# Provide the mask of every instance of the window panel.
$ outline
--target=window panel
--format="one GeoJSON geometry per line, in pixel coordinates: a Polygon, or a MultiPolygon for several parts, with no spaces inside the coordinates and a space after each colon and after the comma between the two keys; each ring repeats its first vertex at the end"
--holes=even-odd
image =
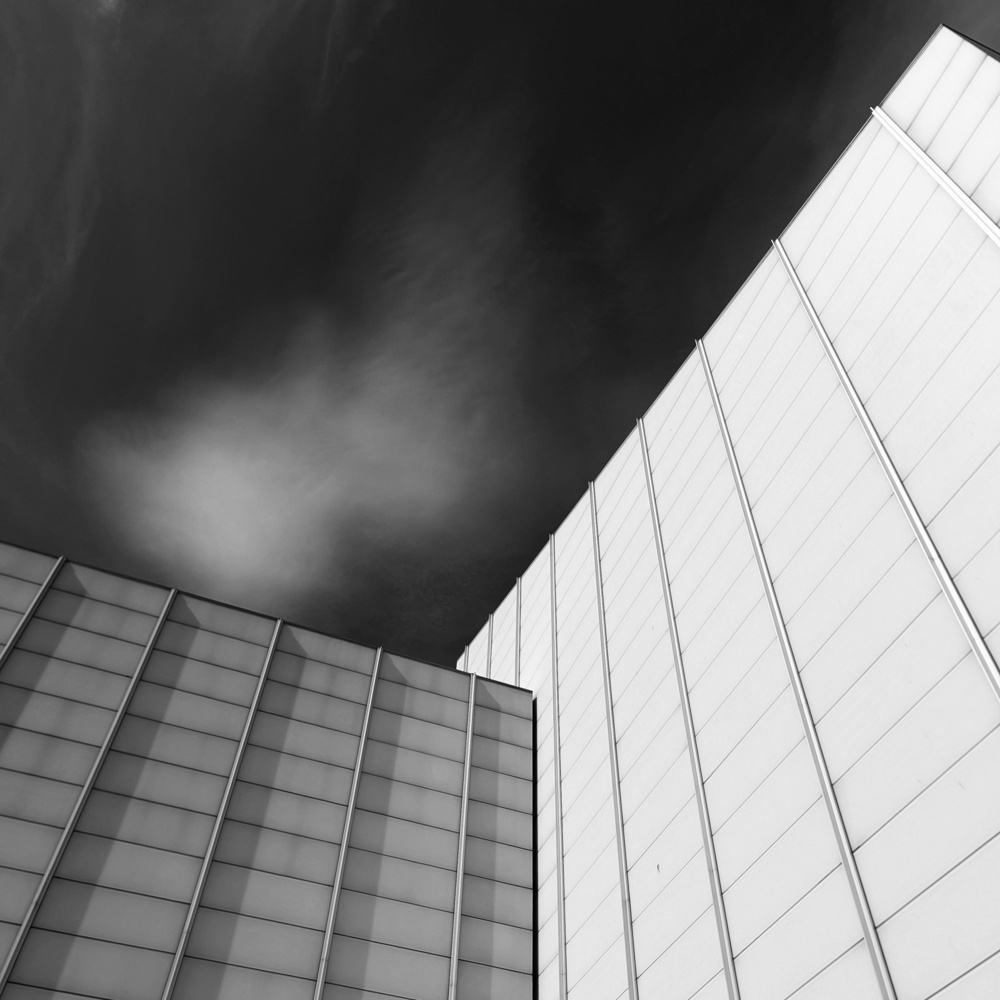
{"type": "MultiPolygon", "coordinates": [[[[20,924],[26,913],[31,899],[40,881],[40,874],[7,868],[0,868],[0,922],[20,924]]],[[[0,951],[5,957],[5,953],[0,951]]]]}
{"type": "Polygon", "coordinates": [[[353,772],[345,768],[253,746],[247,746],[241,763],[239,777],[243,781],[328,801],[346,804],[349,794],[353,772]]]}
{"type": "MultiPolygon", "coordinates": [[[[361,849],[352,845],[345,868],[344,888],[373,895],[414,903],[449,911],[453,910],[455,891],[455,871],[402,859],[361,849]]],[[[468,885],[469,879],[467,875],[463,883],[468,885]]]]}
{"type": "Polygon", "coordinates": [[[447,993],[449,962],[446,958],[347,937],[335,935],[332,943],[328,980],[349,987],[363,987],[376,992],[409,997],[413,1000],[438,1000],[447,993]]]}
{"type": "Polygon", "coordinates": [[[460,961],[458,966],[457,995],[464,997],[502,997],[506,1000],[529,1000],[532,996],[532,979],[530,975],[486,966],[466,961],[460,961]]]}
{"type": "Polygon", "coordinates": [[[372,739],[370,735],[365,744],[363,768],[365,774],[377,775],[434,789],[454,795],[461,795],[463,779],[463,764],[459,761],[436,757],[430,754],[398,747],[372,739]]]}
{"type": "Polygon", "coordinates": [[[334,765],[353,769],[357,755],[358,737],[259,711],[255,714],[249,741],[256,746],[284,752],[334,765]]]}
{"type": "Polygon", "coordinates": [[[199,858],[128,842],[83,833],[78,830],[71,836],[56,873],[63,878],[187,903],[191,897],[200,867],[199,858]]]}
{"type": "Polygon", "coordinates": [[[113,636],[136,644],[145,645],[151,635],[156,619],[155,615],[142,614],[109,604],[52,588],[48,591],[36,612],[38,618],[75,627],[108,636],[113,636]]]}
{"type": "Polygon", "coordinates": [[[346,810],[342,805],[237,781],[227,814],[232,820],[253,825],[261,826],[318,840],[327,840],[339,843],[343,829],[346,810]]]}
{"type": "Polygon", "coordinates": [[[49,885],[33,926],[63,933],[164,951],[172,951],[176,946],[187,909],[185,904],[110,888],[96,887],[56,877],[49,885]]]}
{"type": "Polygon", "coordinates": [[[212,909],[202,906],[198,912],[186,953],[192,957],[224,962],[261,970],[306,978],[318,968],[323,934],[318,931],[212,909]]]}
{"type": "MultiPolygon", "coordinates": [[[[352,848],[357,847],[375,852],[383,852],[394,857],[454,870],[457,857],[457,835],[403,820],[372,813],[358,809],[353,818],[350,844],[352,848]]],[[[469,866],[467,861],[467,870],[472,870],[469,866]]]]}
{"type": "Polygon", "coordinates": [[[6,865],[16,869],[40,873],[46,868],[61,833],[61,828],[44,825],[0,815],[0,865],[6,865]]]}
{"type": "Polygon", "coordinates": [[[237,745],[235,741],[161,723],[145,718],[127,716],[123,719],[114,741],[115,750],[132,755],[188,767],[218,775],[228,777],[234,760],[237,745]]]}
{"type": "Polygon", "coordinates": [[[251,701],[257,685],[257,678],[249,674],[224,668],[213,668],[200,660],[192,659],[161,650],[154,650],[143,672],[143,681],[247,707],[251,701]]]}
{"type": "Polygon", "coordinates": [[[164,588],[144,583],[77,564],[66,563],[54,584],[55,589],[83,596],[149,615],[158,616],[161,612],[168,593],[164,588]]]}
{"type": "Polygon", "coordinates": [[[278,650],[274,653],[268,673],[269,681],[283,683],[298,689],[333,696],[337,698],[363,705],[367,703],[370,679],[362,673],[312,660],[278,650]]]}
{"type": "Polygon", "coordinates": [[[400,782],[365,774],[361,779],[357,804],[359,808],[451,831],[458,832],[461,807],[461,800],[458,796],[447,795],[400,782]]]}
{"type": "Polygon", "coordinates": [[[215,962],[186,957],[182,964],[172,1000],[204,1000],[208,997],[218,1000],[246,1000],[251,997],[265,997],[269,1000],[312,1000],[314,984],[312,980],[275,974],[234,965],[225,965],[215,962]]]}
{"type": "Polygon", "coordinates": [[[533,769],[532,754],[529,748],[514,746],[506,743],[502,743],[479,736],[472,736],[472,762],[475,766],[489,769],[521,778],[529,779],[533,778],[533,769]]]}
{"type": "Polygon", "coordinates": [[[178,594],[171,607],[170,620],[176,622],[267,647],[270,642],[275,624],[273,620],[184,594],[178,594]]]}
{"type": "Polygon", "coordinates": [[[4,665],[3,674],[4,685],[45,693],[95,707],[117,710],[128,683],[127,678],[117,674],[15,649],[4,665]]]}
{"type": "Polygon", "coordinates": [[[14,613],[14,622],[19,621],[22,614],[29,606],[39,590],[38,584],[0,573],[0,606],[14,613]]]}
{"type": "Polygon", "coordinates": [[[383,652],[382,659],[379,670],[379,687],[382,681],[393,681],[409,685],[416,689],[430,692],[460,701],[468,702],[469,680],[460,674],[440,667],[406,658],[394,653],[383,652]]]}
{"type": "Polygon", "coordinates": [[[96,757],[96,749],[91,746],[32,731],[0,726],[0,768],[36,775],[82,786],[96,757]]]}
{"type": "Polygon", "coordinates": [[[305,838],[284,832],[266,829],[227,819],[223,826],[214,858],[217,862],[231,864],[331,886],[339,852],[338,844],[305,838]]]}
{"type": "Polygon", "coordinates": [[[80,791],[77,785],[0,769],[0,802],[5,813],[9,817],[47,825],[62,827],[69,815],[80,791]]]}
{"type": "Polygon", "coordinates": [[[213,824],[213,816],[178,809],[164,804],[144,801],[124,795],[105,792],[95,788],[90,794],[77,825],[78,831],[131,842],[199,857],[203,852],[213,824]]]}
{"type": "Polygon", "coordinates": [[[51,656],[107,671],[132,676],[143,653],[142,645],[96,634],[71,627],[33,618],[26,627],[18,643],[18,647],[47,656],[51,656]]]}
{"type": "Polygon", "coordinates": [[[373,709],[370,720],[369,738],[457,761],[463,761],[465,754],[465,733],[451,728],[405,717],[378,709],[373,709]]]}
{"type": "Polygon", "coordinates": [[[11,982],[113,1000],[147,1000],[152,996],[158,996],[165,982],[171,959],[170,954],[37,929],[29,933],[12,973],[11,982]]]}
{"type": "Polygon", "coordinates": [[[462,960],[530,975],[532,971],[532,931],[501,924],[484,921],[463,915],[461,930],[459,955],[462,960]]]}
{"type": "Polygon", "coordinates": [[[376,685],[374,703],[378,708],[411,718],[449,727],[464,732],[468,713],[467,703],[458,700],[390,681],[380,676],[376,685]]]}
{"type": "Polygon", "coordinates": [[[504,775],[489,769],[470,767],[469,790],[469,799],[496,804],[505,808],[531,814],[533,806],[533,792],[532,783],[527,779],[504,775]]]}
{"type": "Polygon", "coordinates": [[[533,846],[533,824],[530,815],[470,800],[468,804],[467,828],[469,835],[492,840],[531,850],[533,846]]]}
{"type": "Polygon", "coordinates": [[[272,679],[266,682],[259,708],[272,714],[354,735],[360,734],[364,715],[364,707],[356,703],[279,683],[272,679]]]}
{"type": "Polygon", "coordinates": [[[381,898],[345,890],[340,897],[336,923],[336,934],[444,956],[450,955],[453,920],[451,912],[390,899],[381,898]]]}
{"type": "MultiPolygon", "coordinates": [[[[484,921],[493,921],[531,931],[533,924],[533,897],[530,889],[466,874],[463,879],[462,913],[464,919],[468,917],[479,918],[484,921]]],[[[549,912],[541,904],[540,898],[539,913],[549,912]]]]}
{"type": "Polygon", "coordinates": [[[42,583],[53,567],[56,561],[53,557],[0,542],[0,570],[9,575],[38,584],[42,583]]]}
{"type": "Polygon", "coordinates": [[[528,887],[532,886],[532,852],[501,844],[495,844],[470,836],[466,843],[466,873],[528,887]]]}
{"type": "Polygon", "coordinates": [[[341,639],[324,635],[295,626],[286,624],[282,629],[278,639],[277,648],[288,653],[361,673],[371,677],[376,650],[341,639]]]}
{"type": "Polygon", "coordinates": [[[206,907],[319,930],[324,929],[330,903],[331,889],[327,886],[277,874],[216,862],[211,866],[201,903],[206,907]]]}
{"type": "Polygon", "coordinates": [[[207,732],[233,740],[239,739],[246,720],[246,709],[241,706],[165,687],[142,680],[137,686],[129,706],[130,714],[186,728],[207,732]]]}
{"type": "Polygon", "coordinates": [[[108,754],[97,779],[96,787],[103,790],[210,814],[216,813],[226,780],[220,776],[151,760],[145,760],[113,751],[108,754]]]}

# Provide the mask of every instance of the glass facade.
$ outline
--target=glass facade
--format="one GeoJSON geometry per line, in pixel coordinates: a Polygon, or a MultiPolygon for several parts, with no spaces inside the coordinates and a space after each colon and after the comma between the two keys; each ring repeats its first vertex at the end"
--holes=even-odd
{"type": "Polygon", "coordinates": [[[265,997],[276,1000],[448,1000],[457,996],[531,997],[533,945],[533,724],[529,692],[330,637],[254,614],[0,544],[0,871],[0,994],[4,1000],[150,1000],[265,997]]]}
{"type": "Polygon", "coordinates": [[[537,722],[538,997],[665,1000],[877,1000],[990,1000],[1000,993],[1000,467],[1000,61],[975,44],[941,27],[890,93],[468,648],[458,665],[534,690],[537,722]]]}

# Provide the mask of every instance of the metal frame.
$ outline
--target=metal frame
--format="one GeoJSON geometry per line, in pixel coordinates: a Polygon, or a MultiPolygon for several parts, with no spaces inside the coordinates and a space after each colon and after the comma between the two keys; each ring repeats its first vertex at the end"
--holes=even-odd
{"type": "Polygon", "coordinates": [[[491,678],[492,660],[493,625],[493,613],[490,613],[488,619],[487,650],[486,673],[487,679],[491,678]]]}
{"type": "Polygon", "coordinates": [[[990,217],[898,124],[880,107],[876,106],[870,109],[873,117],[913,157],[973,220],[990,240],[1000,247],[1000,228],[990,217]]]}
{"type": "Polygon", "coordinates": [[[773,241],[773,245],[817,334],[892,489],[929,563],[931,568],[995,695],[1000,699],[1000,671],[994,658],[942,558],[888,453],[824,326],[779,239],[773,241]]]}
{"type": "Polygon", "coordinates": [[[559,1000],[566,1000],[568,989],[566,941],[565,884],[563,846],[563,820],[561,778],[561,748],[559,702],[556,599],[556,576],[555,535],[549,536],[550,563],[550,577],[551,661],[552,684],[554,797],[556,852],[557,915],[559,981],[559,1000]]]}
{"type": "Polygon", "coordinates": [[[461,805],[456,874],[456,883],[448,987],[448,1000],[457,1000],[457,988],[463,893],[470,778],[477,675],[472,674],[470,678],[469,697],[461,805]]]}
{"type": "Polygon", "coordinates": [[[252,700],[248,708],[247,716],[207,846],[178,942],[161,996],[161,1000],[170,1000],[175,987],[216,849],[255,717],[283,623],[279,617],[275,623],[252,700]]]}
{"type": "Polygon", "coordinates": [[[45,578],[15,627],[2,650],[0,650],[0,669],[18,641],[66,561],[65,556],[59,556],[45,578]]]}
{"type": "Polygon", "coordinates": [[[760,575],[791,685],[837,843],[882,996],[886,1000],[896,1000],[896,995],[854,856],[836,795],[777,598],[729,432],[705,347],[702,341],[698,339],[697,346],[713,404],[760,575]]]}
{"type": "Polygon", "coordinates": [[[611,768],[612,790],[623,924],[623,942],[625,946],[629,1000],[638,1000],[638,984],[626,848],[624,833],[624,819],[621,801],[620,778],[606,630],[606,623],[599,539],[599,531],[595,485],[592,481],[588,488],[589,492],[597,600],[597,608],[609,752],[609,761],[611,768]]]}
{"type": "Polygon", "coordinates": [[[334,877],[330,904],[325,925],[320,958],[313,995],[314,1000],[320,1000],[325,988],[335,924],[344,877],[346,862],[360,782],[363,760],[373,708],[374,698],[383,651],[381,646],[376,649],[368,695],[360,733],[355,766],[346,807],[344,824],[334,877]]]}
{"type": "MultiPolygon", "coordinates": [[[[89,772],[32,898],[0,972],[0,993],[4,989],[39,908],[81,815],[130,703],[178,591],[172,588],[168,594],[135,670],[89,772]]],[[[65,560],[61,558],[46,579],[38,597],[38,602],[65,560]]],[[[31,610],[38,604],[34,602],[31,610]]]]}
{"type": "Polygon", "coordinates": [[[644,422],[642,418],[637,421],[638,437],[643,465],[661,584],[667,616],[675,674],[684,724],[708,872],[729,1000],[741,1000],[731,939],[709,812],[703,772],[697,742],[684,663],[677,630],[675,611],[670,587],[657,502],[653,482],[644,422]]]}
{"type": "Polygon", "coordinates": [[[522,578],[518,576],[516,582],[515,607],[515,652],[514,675],[514,685],[520,687],[521,636],[521,610],[522,588],[522,578]]]}

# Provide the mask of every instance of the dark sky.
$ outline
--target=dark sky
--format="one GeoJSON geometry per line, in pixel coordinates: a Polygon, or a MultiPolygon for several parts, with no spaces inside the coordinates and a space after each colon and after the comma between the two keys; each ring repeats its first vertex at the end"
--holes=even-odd
{"type": "Polygon", "coordinates": [[[432,660],[452,663],[661,388],[940,21],[1000,48],[1000,5],[994,0],[817,0],[774,3],[491,0],[0,0],[0,538],[173,585],[432,660]]]}

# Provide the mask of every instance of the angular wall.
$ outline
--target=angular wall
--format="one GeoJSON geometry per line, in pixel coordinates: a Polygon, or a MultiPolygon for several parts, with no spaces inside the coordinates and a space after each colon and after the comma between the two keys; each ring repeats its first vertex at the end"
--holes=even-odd
{"type": "Polygon", "coordinates": [[[457,996],[531,997],[533,950],[533,729],[529,692],[315,633],[289,624],[0,544],[0,824],[0,996],[5,1000],[100,998],[111,1000],[239,1000],[258,996],[284,1000],[449,1000],[457,996]]]}
{"type": "Polygon", "coordinates": [[[640,997],[652,1000],[875,998],[971,1000],[1000,994],[1000,434],[1000,62],[977,45],[941,28],[765,257],[468,650],[469,662],[537,692],[540,998],[640,997]]]}

